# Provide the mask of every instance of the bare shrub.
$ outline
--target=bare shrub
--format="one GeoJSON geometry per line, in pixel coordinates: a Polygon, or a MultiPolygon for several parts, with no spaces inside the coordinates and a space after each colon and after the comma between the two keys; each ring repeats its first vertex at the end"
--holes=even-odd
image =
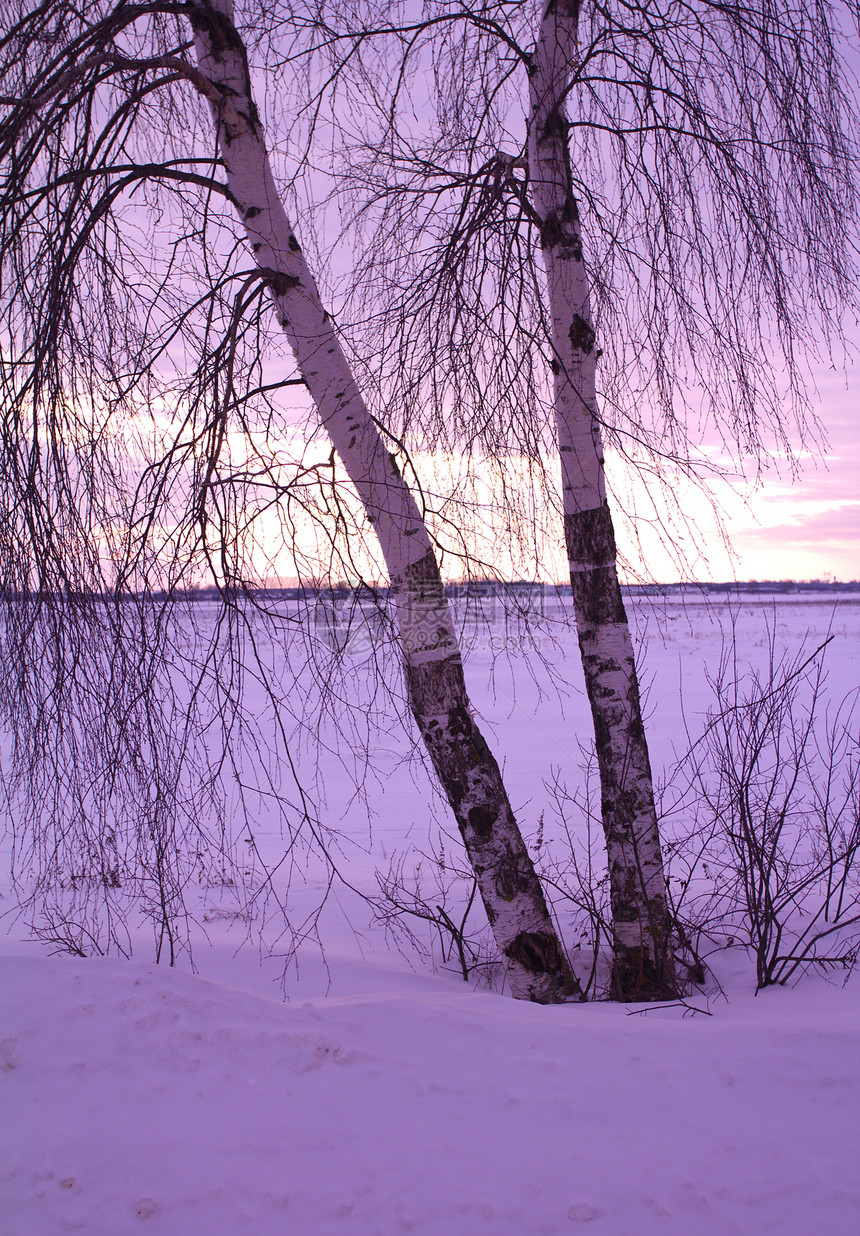
{"type": "Polygon", "coordinates": [[[677,816],[676,837],[667,844],[675,918],[684,924],[700,950],[740,943],[755,957],[757,989],[787,982],[812,969],[852,968],[856,960],[860,938],[860,756],[857,688],[832,707],[825,695],[824,644],[812,653],[780,654],[771,635],[766,670],[740,666],[734,643],[724,654],[710,683],[715,700],[702,735],[691,745],[666,789],[672,807],[665,817],[677,816]]]}
{"type": "Polygon", "coordinates": [[[608,869],[600,808],[599,783],[594,752],[585,759],[583,784],[572,792],[555,768],[544,787],[550,798],[549,810],[541,813],[536,836],[532,843],[536,856],[536,864],[556,918],[561,922],[585,999],[610,998],[613,940],[608,869]]]}
{"type": "MultiPolygon", "coordinates": [[[[500,985],[505,967],[486,922],[478,922],[473,911],[476,905],[477,883],[473,873],[462,860],[453,859],[445,847],[445,833],[440,831],[437,838],[430,840],[426,849],[415,848],[392,857],[387,870],[375,872],[380,894],[372,903],[375,922],[383,927],[387,936],[403,954],[415,953],[426,962],[434,962],[438,946],[442,966],[449,966],[456,953],[457,964],[464,981],[475,980],[486,989],[494,989],[500,985]],[[419,932],[418,923],[427,923],[430,930],[419,932]]],[[[459,853],[455,843],[453,853],[459,853]]]]}

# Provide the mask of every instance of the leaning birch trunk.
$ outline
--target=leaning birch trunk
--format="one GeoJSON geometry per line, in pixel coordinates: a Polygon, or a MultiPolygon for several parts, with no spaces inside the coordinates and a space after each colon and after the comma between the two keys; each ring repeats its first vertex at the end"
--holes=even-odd
{"type": "Polygon", "coordinates": [[[246,51],[233,22],[233,0],[204,0],[189,10],[201,78],[194,83],[210,100],[230,189],[243,222],[253,254],[319,414],[377,533],[396,599],[402,655],[411,709],[444,791],[456,817],[497,944],[507,958],[510,989],[515,997],[545,1003],[561,1001],[579,990],[550,919],[542,889],[512,811],[497,764],[473,718],[466,690],[457,638],[430,538],[413,496],[370,417],[277,192],[251,92],[246,51]]]}
{"type": "Polygon", "coordinates": [[[548,280],[553,351],[554,399],[561,466],[565,536],[581,656],[593,716],[610,880],[614,943],[613,991],[618,999],[643,999],[668,997],[676,991],[667,896],[650,768],[631,638],[618,580],[614,532],[606,494],[596,386],[597,357],[579,215],[573,191],[565,100],[574,70],[580,0],[548,0],[530,69],[529,178],[532,203],[541,223],[541,242],[548,280]]]}

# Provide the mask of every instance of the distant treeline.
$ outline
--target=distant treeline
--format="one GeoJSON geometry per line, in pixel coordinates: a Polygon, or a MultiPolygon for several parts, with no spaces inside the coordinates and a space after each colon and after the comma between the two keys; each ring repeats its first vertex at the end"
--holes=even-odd
{"type": "MultiPolygon", "coordinates": [[[[690,583],[625,584],[621,586],[622,593],[628,596],[661,596],[707,594],[784,594],[860,592],[860,580],[842,582],[816,579],[805,581],[783,580],[766,580],[690,583]]],[[[301,585],[292,587],[243,588],[242,592],[258,600],[289,600],[330,598],[334,600],[360,595],[383,597],[390,591],[386,585],[375,586],[341,583],[328,586],[301,585]]],[[[539,593],[544,594],[565,593],[570,585],[519,581],[473,580],[446,584],[446,591],[452,599],[498,595],[539,593]]],[[[221,594],[215,586],[184,591],[181,595],[187,600],[217,600],[221,594]]],[[[166,599],[166,593],[151,593],[153,601],[166,599]]]]}
{"type": "MultiPolygon", "coordinates": [[[[815,579],[806,581],[782,580],[765,580],[718,582],[686,582],[643,584],[622,584],[622,593],[629,596],[662,596],[686,594],[783,594],[860,592],[860,580],[842,582],[815,579]]],[[[521,581],[473,580],[446,584],[446,592],[451,598],[476,597],[504,594],[549,593],[565,593],[570,585],[521,581]]],[[[261,597],[292,599],[327,597],[341,599],[359,594],[385,596],[389,591],[387,586],[356,585],[343,583],[326,586],[306,586],[248,589],[251,594],[261,597]]],[[[220,593],[213,587],[186,593],[189,599],[216,599],[220,593]]]]}
{"type": "Polygon", "coordinates": [[[666,595],[699,593],[712,594],[783,594],[860,592],[860,580],[842,581],[813,579],[806,581],[782,580],[764,580],[721,582],[622,585],[622,592],[628,595],[666,595]]]}
{"type": "MultiPolygon", "coordinates": [[[[302,585],[278,587],[232,586],[223,590],[213,586],[168,590],[148,590],[144,592],[103,593],[70,591],[70,595],[86,600],[100,600],[114,603],[135,599],[163,602],[167,600],[194,602],[216,601],[226,595],[234,599],[244,598],[259,603],[281,600],[345,600],[349,598],[385,598],[389,591],[388,585],[338,583],[331,585],[302,585]]],[[[790,595],[816,593],[860,593],[860,581],[813,580],[771,580],[621,584],[621,591],[625,596],[722,595],[790,595]]],[[[473,580],[446,584],[446,592],[454,600],[496,596],[565,595],[570,585],[525,581],[473,580]]],[[[0,589],[0,599],[35,599],[39,594],[0,589]]]]}

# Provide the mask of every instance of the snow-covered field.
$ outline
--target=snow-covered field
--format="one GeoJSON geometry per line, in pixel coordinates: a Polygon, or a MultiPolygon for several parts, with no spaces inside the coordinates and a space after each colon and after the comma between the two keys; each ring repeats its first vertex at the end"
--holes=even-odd
{"type": "MultiPolygon", "coordinates": [[[[308,942],[285,977],[273,921],[268,922],[270,953],[249,941],[230,889],[210,883],[198,889],[195,968],[154,966],[143,934],[133,959],[52,957],[17,924],[0,942],[2,1105],[0,1231],[6,1236],[48,1236],[67,1231],[116,1236],[141,1229],[170,1236],[329,1235],[526,1236],[587,1230],[614,1236],[660,1233],[845,1236],[860,1230],[860,980],[833,973],[755,995],[753,963],[738,947],[712,953],[710,983],[683,1008],[626,1007],[602,1003],[543,1008],[465,984],[421,925],[430,956],[393,951],[357,893],[335,885],[319,921],[324,953],[308,942]]],[[[668,765],[698,730],[707,701],[705,673],[713,673],[733,617],[740,655],[764,666],[771,633],[779,650],[812,649],[833,633],[828,655],[831,699],[860,684],[860,596],[735,603],[641,600],[633,607],[640,636],[654,767],[668,765]]],[[[578,737],[587,735],[587,707],[577,683],[574,637],[543,645],[547,662],[571,680],[561,697],[534,655],[496,662],[486,634],[477,639],[467,665],[470,685],[526,833],[553,832],[545,780],[554,772],[575,789],[582,776],[578,737]]],[[[420,772],[401,764],[404,743],[396,728],[372,735],[374,775],[366,782],[373,832],[335,761],[322,766],[325,822],[344,833],[344,872],[359,892],[377,892],[373,872],[413,845],[426,850],[433,822],[420,772]]],[[[312,868],[290,890],[298,919],[320,899],[322,874],[312,868]]],[[[266,860],[276,861],[280,831],[260,814],[253,835],[266,860]]]]}

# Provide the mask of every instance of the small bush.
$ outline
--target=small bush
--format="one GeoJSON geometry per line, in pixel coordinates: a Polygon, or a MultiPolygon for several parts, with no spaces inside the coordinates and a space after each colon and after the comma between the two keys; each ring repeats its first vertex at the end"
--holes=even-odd
{"type": "Polygon", "coordinates": [[[834,708],[825,700],[824,644],[811,655],[779,656],[771,638],[766,672],[739,668],[735,646],[724,655],[710,683],[715,697],[703,732],[680,763],[667,787],[672,806],[663,818],[675,820],[675,837],[666,846],[675,914],[700,952],[716,945],[743,944],[755,957],[757,989],[786,983],[809,969],[850,968],[856,961],[860,939],[860,760],[858,690],[848,695],[834,708]]]}

